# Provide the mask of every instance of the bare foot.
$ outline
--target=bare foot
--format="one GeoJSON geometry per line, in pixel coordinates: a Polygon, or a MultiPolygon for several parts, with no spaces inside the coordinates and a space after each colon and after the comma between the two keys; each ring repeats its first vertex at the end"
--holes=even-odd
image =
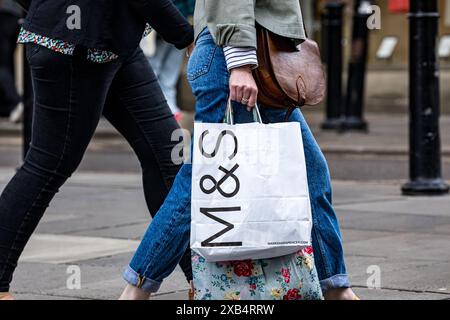
{"type": "Polygon", "coordinates": [[[324,295],[325,300],[360,300],[356,294],[355,294],[351,288],[344,288],[342,289],[331,289],[327,291],[324,295]]]}
{"type": "Polygon", "coordinates": [[[120,297],[119,300],[147,300],[150,298],[150,294],[134,286],[128,285],[127,285],[120,297]]]}
{"type": "Polygon", "coordinates": [[[0,300],[2,301],[11,300],[15,300],[13,296],[9,293],[0,293],[0,300]]]}

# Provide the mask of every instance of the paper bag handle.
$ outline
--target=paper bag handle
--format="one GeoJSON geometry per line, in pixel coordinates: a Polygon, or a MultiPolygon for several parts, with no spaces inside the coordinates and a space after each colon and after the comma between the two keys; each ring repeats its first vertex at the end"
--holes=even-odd
{"type": "MultiPolygon", "coordinates": [[[[234,114],[231,99],[228,99],[227,107],[225,115],[224,122],[225,123],[232,125],[234,125],[234,114]]],[[[256,122],[262,124],[262,119],[258,105],[256,104],[254,108],[252,108],[254,122],[256,122]]]]}

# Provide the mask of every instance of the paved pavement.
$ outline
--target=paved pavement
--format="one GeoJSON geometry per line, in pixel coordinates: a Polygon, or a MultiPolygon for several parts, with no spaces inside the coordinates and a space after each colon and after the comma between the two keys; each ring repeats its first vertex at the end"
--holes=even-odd
{"type": "MultiPolygon", "coordinates": [[[[368,134],[348,133],[339,134],[334,131],[324,131],[320,130],[320,125],[324,119],[324,115],[321,107],[304,107],[303,112],[322,149],[326,152],[341,154],[346,154],[350,153],[359,154],[403,155],[407,153],[409,132],[408,131],[408,117],[406,113],[367,113],[366,118],[370,128],[368,134]]],[[[102,150],[111,149],[111,143],[117,151],[121,145],[124,151],[123,143],[116,140],[119,136],[116,130],[109,125],[106,120],[102,120],[97,128],[95,137],[97,138],[96,144],[91,144],[91,150],[102,150]]],[[[12,124],[5,120],[0,118],[0,147],[15,145],[19,143],[21,125],[16,124],[12,124]]],[[[440,124],[443,148],[443,153],[450,157],[450,115],[444,114],[441,118],[440,124]]],[[[185,118],[191,120],[193,115],[187,114],[185,118]]]]}
{"type": "MultiPolygon", "coordinates": [[[[412,198],[401,196],[399,186],[407,177],[407,119],[403,116],[373,114],[368,116],[372,126],[371,134],[336,134],[317,130],[321,120],[321,114],[307,112],[307,117],[329,160],[334,179],[336,209],[341,222],[347,265],[356,291],[364,299],[450,299],[450,196],[431,198],[412,198]],[[381,290],[369,290],[373,273],[380,270],[381,290]]],[[[129,148],[106,124],[102,123],[97,137],[91,145],[79,172],[62,189],[53,202],[21,260],[13,286],[18,298],[43,299],[116,299],[124,285],[121,275],[150,220],[145,205],[137,163],[129,148]],[[80,268],[82,285],[80,290],[67,289],[72,265],[80,268]]],[[[17,128],[12,128],[7,134],[0,123],[0,191],[12,175],[20,155],[20,140],[17,136],[17,128]]],[[[165,282],[157,299],[185,299],[187,287],[182,272],[178,269],[165,282]]],[[[450,180],[450,117],[443,117],[444,177],[450,180]]]]}
{"type": "MultiPolygon", "coordinates": [[[[401,114],[385,114],[373,113],[366,115],[371,128],[369,134],[353,133],[338,134],[334,131],[330,132],[321,131],[320,126],[323,116],[323,112],[316,112],[314,108],[305,108],[305,115],[319,143],[327,157],[331,170],[334,179],[355,181],[394,180],[406,180],[408,176],[408,118],[401,114]]],[[[97,131],[96,139],[92,142],[79,170],[94,172],[127,172],[138,173],[140,166],[130,148],[117,133],[103,120],[97,131]]],[[[19,128],[0,121],[0,167],[14,167],[19,165],[21,154],[19,128]]],[[[441,125],[443,152],[443,171],[445,179],[450,179],[450,115],[442,116],[441,125]]]]}
{"type": "MultiPolygon", "coordinates": [[[[49,209],[23,256],[15,277],[13,288],[19,298],[42,299],[116,299],[124,285],[120,274],[129,261],[149,220],[142,193],[140,177],[136,174],[122,174],[78,173],[62,189],[49,209]],[[80,291],[67,289],[68,273],[74,265],[80,267],[82,284],[80,291]]],[[[402,197],[396,183],[372,183],[335,181],[335,203],[341,222],[349,273],[358,293],[365,299],[450,299],[450,197],[430,198],[414,198],[402,197]],[[381,290],[367,290],[367,282],[372,272],[381,271],[381,290]]],[[[187,286],[181,272],[178,268],[165,282],[158,298],[163,299],[185,299],[187,286]]],[[[1,169],[0,174],[0,189],[11,175],[11,170],[1,169]]]]}

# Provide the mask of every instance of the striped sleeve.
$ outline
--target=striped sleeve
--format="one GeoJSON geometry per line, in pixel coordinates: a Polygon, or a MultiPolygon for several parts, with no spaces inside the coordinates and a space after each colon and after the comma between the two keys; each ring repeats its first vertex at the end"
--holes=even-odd
{"type": "Polygon", "coordinates": [[[228,70],[233,70],[231,69],[239,67],[249,65],[253,68],[256,68],[258,65],[256,49],[251,47],[242,47],[225,46],[223,49],[225,57],[228,70]]]}

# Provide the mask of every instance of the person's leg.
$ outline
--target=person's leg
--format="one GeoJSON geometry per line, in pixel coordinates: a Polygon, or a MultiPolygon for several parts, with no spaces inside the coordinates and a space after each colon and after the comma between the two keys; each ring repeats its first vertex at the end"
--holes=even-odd
{"type": "Polygon", "coordinates": [[[158,77],[165,96],[168,102],[169,106],[173,113],[179,112],[180,110],[177,101],[177,86],[184,57],[184,51],[177,49],[174,45],[169,45],[167,52],[166,58],[163,63],[162,68],[158,77]]]}
{"type": "MultiPolygon", "coordinates": [[[[337,298],[336,292],[339,292],[342,298],[353,298],[354,295],[350,288],[350,282],[346,271],[343,250],[342,238],[340,232],[338,220],[334,209],[332,205],[332,194],[331,179],[327,162],[308,125],[300,110],[295,110],[288,121],[300,123],[304,147],[309,189],[311,201],[313,221],[312,240],[313,246],[315,253],[315,263],[321,283],[322,290],[325,296],[333,295],[337,298]]],[[[265,122],[285,122],[286,111],[279,109],[262,108],[261,113],[265,122]]]]}
{"type": "Polygon", "coordinates": [[[177,104],[177,85],[183,60],[183,55],[184,51],[178,49],[174,46],[166,42],[162,39],[158,37],[157,44],[157,48],[155,56],[149,59],[150,62],[154,69],[165,97],[166,97],[168,104],[173,113],[180,111],[177,104]]]}
{"type": "Polygon", "coordinates": [[[147,230],[132,260],[123,275],[125,280],[129,285],[122,294],[121,299],[144,299],[148,298],[150,294],[158,291],[163,279],[171,274],[189,246],[190,214],[190,210],[191,164],[184,164],[177,176],[173,185],[166,199],[147,230]]]}
{"type": "MultiPolygon", "coordinates": [[[[123,293],[121,299],[147,298],[149,294],[158,290],[164,278],[171,274],[189,244],[190,227],[191,174],[192,170],[191,164],[184,164],[177,176],[167,198],[146,232],[138,249],[124,274],[124,279],[130,284],[123,293]]],[[[197,100],[196,111],[196,121],[217,123],[223,120],[228,97],[228,73],[224,57],[221,48],[215,45],[211,35],[203,34],[198,41],[189,63],[188,77],[197,100]]]]}
{"type": "Polygon", "coordinates": [[[6,292],[2,293],[0,291],[0,300],[3,301],[10,300],[14,300],[14,298],[11,294],[6,292]]]}
{"type": "MultiPolygon", "coordinates": [[[[172,141],[172,133],[180,128],[171,113],[154,73],[142,51],[138,49],[134,55],[125,61],[116,75],[109,92],[105,107],[103,112],[105,116],[113,125],[127,140],[135,152],[140,162],[143,174],[143,182],[145,197],[151,216],[155,216],[165,199],[181,166],[174,163],[171,155],[178,141],[172,141]]],[[[184,254],[189,260],[183,259],[180,264],[188,282],[192,280],[192,270],[190,260],[190,249],[184,254]]]]}
{"type": "Polygon", "coordinates": [[[168,45],[160,36],[156,35],[156,39],[155,42],[156,48],[153,56],[149,57],[148,60],[157,78],[159,79],[159,77],[165,57],[168,49],[168,45]]]}
{"type": "Polygon", "coordinates": [[[118,67],[116,63],[102,65],[87,62],[84,53],[77,54],[73,57],[56,53],[46,48],[31,44],[26,47],[31,68],[35,98],[32,141],[24,163],[3,191],[0,200],[0,292],[7,292],[20,255],[53,197],[66,180],[77,168],[98,123],[110,84],[118,67]]]}

